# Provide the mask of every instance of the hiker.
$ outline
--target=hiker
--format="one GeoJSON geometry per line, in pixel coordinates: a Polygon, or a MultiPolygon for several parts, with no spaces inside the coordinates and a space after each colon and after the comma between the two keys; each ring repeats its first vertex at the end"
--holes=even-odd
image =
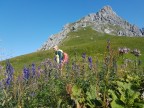
{"type": "Polygon", "coordinates": [[[59,65],[60,70],[62,70],[63,65],[68,62],[68,57],[67,53],[63,52],[61,49],[60,50],[56,44],[53,48],[53,49],[55,52],[56,57],[56,61],[59,65]]]}

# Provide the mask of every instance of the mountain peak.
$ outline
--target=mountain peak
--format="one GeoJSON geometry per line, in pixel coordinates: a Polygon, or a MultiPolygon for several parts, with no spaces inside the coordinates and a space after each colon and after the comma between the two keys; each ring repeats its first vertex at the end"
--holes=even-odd
{"type": "Polygon", "coordinates": [[[99,11],[102,13],[107,14],[111,14],[116,15],[116,14],[109,5],[105,6],[99,11]]]}
{"type": "Polygon", "coordinates": [[[100,11],[96,13],[92,13],[88,15],[73,23],[67,24],[63,27],[62,31],[49,37],[49,38],[46,42],[40,49],[41,50],[46,50],[51,48],[55,45],[57,45],[62,42],[62,40],[68,36],[67,34],[72,31],[72,32],[76,31],[81,28],[90,27],[94,30],[98,31],[99,32],[106,33],[119,36],[144,36],[144,30],[139,29],[136,25],[131,24],[127,21],[117,15],[109,5],[105,6],[100,10],[100,11]]]}
{"type": "Polygon", "coordinates": [[[105,6],[101,9],[112,10],[111,6],[107,5],[105,6]]]}
{"type": "Polygon", "coordinates": [[[118,16],[108,4],[107,6],[105,6],[98,12],[96,13],[103,17],[107,18],[112,17],[118,17],[118,16]]]}

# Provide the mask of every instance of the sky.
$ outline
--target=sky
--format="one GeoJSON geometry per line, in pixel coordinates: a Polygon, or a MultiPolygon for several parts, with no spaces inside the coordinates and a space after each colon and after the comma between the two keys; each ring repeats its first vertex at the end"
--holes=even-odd
{"type": "Polygon", "coordinates": [[[133,24],[137,25],[140,29],[144,27],[144,0],[0,0],[0,60],[1,60],[18,56],[31,53],[37,51],[49,37],[51,35],[60,32],[65,24],[74,22],[91,13],[95,13],[97,12],[105,6],[107,5],[111,6],[113,10],[117,13],[117,15],[123,18],[132,24],[133,24]]]}

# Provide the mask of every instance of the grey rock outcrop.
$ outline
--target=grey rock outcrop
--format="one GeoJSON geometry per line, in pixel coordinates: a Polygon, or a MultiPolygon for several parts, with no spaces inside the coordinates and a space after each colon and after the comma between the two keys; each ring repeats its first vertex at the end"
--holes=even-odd
{"type": "Polygon", "coordinates": [[[55,45],[57,45],[62,42],[64,38],[66,38],[68,33],[71,31],[76,31],[80,28],[83,28],[88,26],[92,27],[95,31],[106,33],[119,36],[144,36],[144,29],[140,29],[135,25],[131,24],[127,21],[120,17],[114,12],[110,6],[104,6],[99,12],[90,14],[75,22],[74,23],[66,24],[60,32],[49,37],[47,41],[43,44],[41,48],[37,50],[47,50],[51,48],[55,45]]]}
{"type": "Polygon", "coordinates": [[[90,14],[81,19],[79,22],[80,25],[77,27],[80,27],[82,23],[87,25],[88,26],[92,26],[93,29],[99,32],[103,32],[115,35],[122,36],[142,36],[142,33],[140,29],[135,25],[133,25],[128,22],[120,17],[114,12],[110,6],[105,6],[105,7],[100,10],[100,11],[96,13],[90,14]]]}
{"type": "Polygon", "coordinates": [[[47,50],[51,48],[55,45],[57,45],[62,42],[63,39],[67,37],[67,35],[70,31],[69,24],[67,24],[63,27],[62,31],[56,34],[50,36],[46,42],[42,45],[40,49],[37,50],[47,50]]]}
{"type": "Polygon", "coordinates": [[[144,28],[141,29],[142,35],[144,35],[144,28]]]}

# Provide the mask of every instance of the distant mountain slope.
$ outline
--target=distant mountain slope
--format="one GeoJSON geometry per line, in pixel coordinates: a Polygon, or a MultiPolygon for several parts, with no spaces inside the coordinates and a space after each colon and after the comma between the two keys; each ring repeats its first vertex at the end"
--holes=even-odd
{"type": "MultiPolygon", "coordinates": [[[[115,50],[113,51],[118,51],[118,48],[121,47],[126,47],[131,49],[131,51],[136,48],[140,50],[142,55],[138,58],[142,61],[143,64],[144,62],[144,55],[143,57],[144,51],[144,47],[143,49],[144,43],[144,37],[132,37],[116,36],[108,34],[98,32],[94,30],[90,27],[85,27],[87,28],[82,28],[74,32],[72,32],[68,33],[67,38],[65,38],[62,42],[59,47],[65,51],[69,54],[70,61],[74,59],[76,54],[79,59],[80,59],[82,54],[83,53],[85,52],[87,56],[96,57],[101,61],[104,56],[104,55],[107,50],[107,40],[110,40],[112,50],[113,49],[115,50]]],[[[10,59],[10,61],[13,66],[15,70],[15,72],[22,72],[22,69],[26,66],[31,66],[32,63],[36,64],[37,66],[41,66],[41,62],[42,62],[46,59],[50,58],[50,59],[54,60],[54,51],[52,50],[47,50],[45,51],[38,51],[33,53],[20,56],[10,59]]],[[[129,53],[124,55],[124,58],[128,58],[134,60],[135,60],[135,56],[129,53]]],[[[5,65],[5,61],[4,61],[1,63],[0,61],[0,65],[5,65]]]]}
{"type": "Polygon", "coordinates": [[[68,33],[70,33],[72,31],[76,31],[81,28],[84,28],[89,26],[93,28],[95,30],[99,32],[101,32],[114,35],[121,36],[132,36],[130,37],[137,36],[144,36],[144,30],[139,29],[136,25],[131,24],[122,18],[117,15],[112,9],[110,6],[104,6],[99,12],[90,14],[75,22],[74,23],[66,24],[60,32],[49,37],[49,38],[42,46],[39,50],[47,50],[56,45],[62,42],[64,38],[66,38],[68,33]]]}

